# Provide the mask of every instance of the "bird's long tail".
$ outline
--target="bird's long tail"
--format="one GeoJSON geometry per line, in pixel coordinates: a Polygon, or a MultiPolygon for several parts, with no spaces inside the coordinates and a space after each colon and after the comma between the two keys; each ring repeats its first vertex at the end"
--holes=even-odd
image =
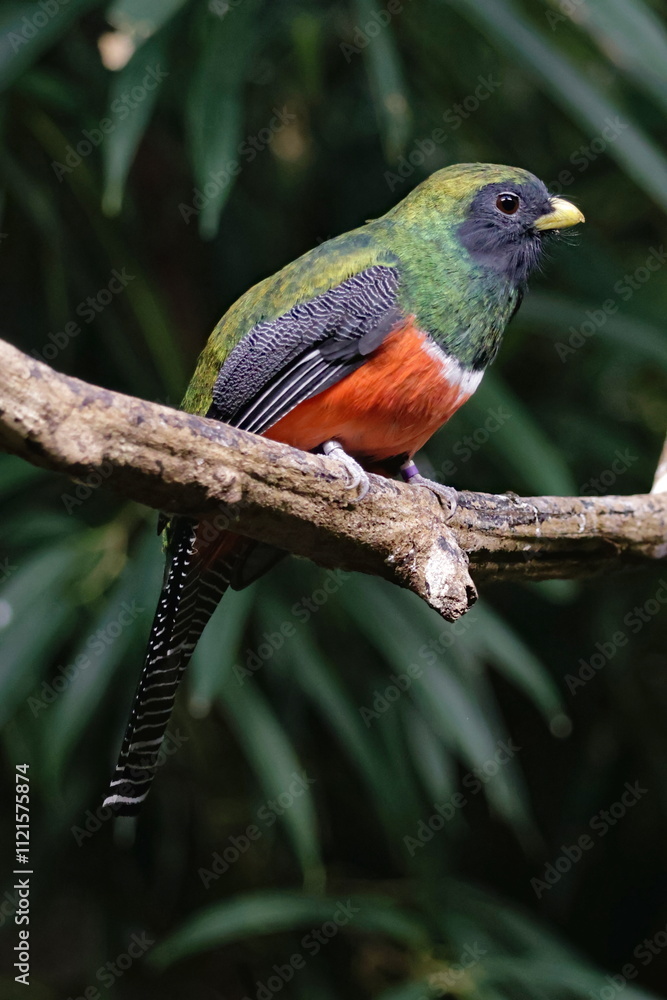
{"type": "Polygon", "coordinates": [[[218,533],[208,539],[205,529],[206,523],[178,517],[169,526],[168,563],[163,587],[151,630],[145,661],[119,757],[104,805],[120,815],[136,815],[149,792],[159,759],[159,754],[174,704],[179,683],[201,633],[227,588],[234,570],[245,549],[245,541],[227,532],[218,533]]]}

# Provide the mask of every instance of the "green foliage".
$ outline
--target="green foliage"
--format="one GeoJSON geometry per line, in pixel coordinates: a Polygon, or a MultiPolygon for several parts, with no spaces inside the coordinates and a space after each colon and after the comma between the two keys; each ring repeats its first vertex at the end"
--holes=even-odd
{"type": "MultiPolygon", "coordinates": [[[[248,590],[227,596],[199,645],[170,730],[154,790],[139,823],[110,821],[97,811],[118,749],[161,579],[161,555],[152,514],[107,493],[102,469],[73,483],[0,455],[0,714],[4,765],[2,802],[12,803],[15,764],[30,762],[33,884],[31,920],[34,996],[54,1000],[93,989],[119,997],[294,998],[557,1000],[665,995],[666,860],[665,620],[660,575],[644,572],[600,580],[481,587],[482,600],[463,621],[449,627],[418,601],[382,582],[286,560],[248,590]],[[631,807],[624,804],[625,782],[646,788],[631,807]],[[141,956],[132,956],[133,935],[146,935],[141,956]]],[[[477,160],[526,166],[583,207],[588,224],[555,247],[478,393],[430,443],[419,464],[425,472],[460,487],[522,493],[629,493],[647,490],[667,423],[663,222],[667,196],[667,160],[660,145],[667,97],[667,31],[661,6],[636,0],[430,0],[414,3],[193,0],[7,2],[0,11],[0,186],[3,335],[56,368],[121,391],[178,405],[198,352],[217,319],[242,291],[316,243],[386,211],[427,173],[451,162],[477,160]]],[[[14,995],[10,879],[0,909],[4,944],[0,994],[14,995]]],[[[12,859],[14,835],[9,807],[1,850],[12,859]]]]}

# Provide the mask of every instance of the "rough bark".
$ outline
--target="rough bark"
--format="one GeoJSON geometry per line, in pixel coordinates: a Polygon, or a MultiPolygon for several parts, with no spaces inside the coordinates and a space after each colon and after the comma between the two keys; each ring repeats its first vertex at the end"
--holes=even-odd
{"type": "Polygon", "coordinates": [[[450,621],[466,612],[477,597],[470,571],[479,579],[573,577],[667,558],[667,491],[645,495],[567,498],[460,493],[457,513],[448,521],[436,497],[427,490],[372,476],[372,491],[358,504],[334,459],[305,453],[210,420],[99,388],[63,375],[0,340],[0,449],[17,455],[38,466],[82,480],[99,471],[106,487],[124,496],[170,513],[215,515],[219,526],[277,545],[319,563],[379,575],[415,592],[450,621]]]}

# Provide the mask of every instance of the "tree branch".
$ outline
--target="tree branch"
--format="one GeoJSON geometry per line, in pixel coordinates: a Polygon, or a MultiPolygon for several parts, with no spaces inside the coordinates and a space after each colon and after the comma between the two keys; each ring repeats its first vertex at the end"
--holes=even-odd
{"type": "Polygon", "coordinates": [[[450,621],[466,612],[477,597],[467,563],[480,579],[571,577],[667,557],[667,492],[628,497],[536,498],[460,493],[457,513],[447,522],[437,499],[427,491],[372,475],[372,492],[357,505],[346,489],[336,462],[199,417],[96,387],[58,373],[0,340],[0,449],[20,456],[33,464],[80,479],[96,471],[107,487],[128,498],[171,513],[212,516],[216,524],[310,558],[319,563],[379,575],[415,592],[450,621]]]}

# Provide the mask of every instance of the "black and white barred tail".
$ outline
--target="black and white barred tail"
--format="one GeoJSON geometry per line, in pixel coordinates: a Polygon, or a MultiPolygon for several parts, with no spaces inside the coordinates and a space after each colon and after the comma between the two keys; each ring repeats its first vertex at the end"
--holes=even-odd
{"type": "Polygon", "coordinates": [[[178,518],[171,523],[168,547],[168,562],[165,580],[151,630],[145,661],[119,757],[104,805],[120,815],[136,816],[149,792],[158,765],[160,748],[167,729],[180,681],[200,635],[228,586],[234,562],[231,558],[208,562],[198,532],[199,525],[190,519],[178,518]]]}
{"type": "MultiPolygon", "coordinates": [[[[259,322],[242,337],[224,360],[217,375],[207,416],[225,421],[235,427],[262,434],[302,402],[336,384],[367,361],[382,341],[405,317],[397,301],[401,275],[394,264],[373,264],[306,302],[299,302],[276,318],[259,322]]],[[[180,679],[205,625],[229,584],[239,589],[258,576],[284,554],[268,546],[253,544],[223,531],[209,539],[204,531],[211,523],[176,517],[169,525],[168,572],[152,628],[147,655],[116,771],[105,804],[120,814],[135,815],[149,792],[180,679]]]]}

